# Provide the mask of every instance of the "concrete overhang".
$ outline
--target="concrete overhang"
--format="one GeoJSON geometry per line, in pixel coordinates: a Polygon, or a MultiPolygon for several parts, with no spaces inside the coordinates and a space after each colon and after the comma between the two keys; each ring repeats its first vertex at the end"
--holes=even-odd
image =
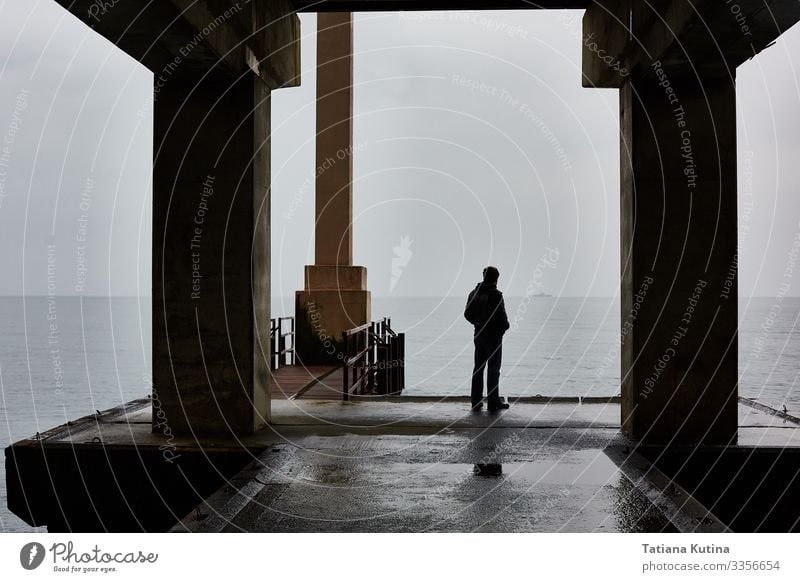
{"type": "Polygon", "coordinates": [[[733,75],[736,67],[765,49],[800,19],[800,3],[796,0],[738,0],[731,2],[716,0],[658,0],[649,3],[632,0],[594,0],[584,14],[583,85],[587,87],[621,87],[626,75],[620,75],[613,65],[619,63],[629,74],[634,72],[640,77],[650,76],[649,65],[657,60],[670,77],[685,75],[733,75]]]}
{"type": "Polygon", "coordinates": [[[661,52],[660,59],[666,67],[692,67],[703,73],[714,67],[716,63],[724,63],[728,72],[732,74],[736,67],[753,57],[773,43],[783,33],[800,20],[800,3],[796,0],[738,0],[734,3],[705,0],[684,24],[679,37],[673,37],[661,52]]]}
{"type": "Polygon", "coordinates": [[[196,79],[208,73],[236,79],[251,69],[272,89],[299,85],[299,20],[290,0],[251,1],[209,0],[161,0],[143,5],[139,0],[121,0],[103,3],[92,0],[55,0],[62,6],[87,25],[158,75],[164,75],[171,79],[196,79]]]}

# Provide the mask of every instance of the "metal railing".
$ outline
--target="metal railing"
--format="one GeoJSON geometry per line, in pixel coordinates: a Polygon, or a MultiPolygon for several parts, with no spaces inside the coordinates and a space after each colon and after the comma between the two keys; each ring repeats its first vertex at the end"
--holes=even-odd
{"type": "Polygon", "coordinates": [[[284,366],[295,364],[295,321],[294,317],[271,318],[270,344],[271,356],[270,366],[272,370],[276,370],[284,366]],[[284,332],[284,322],[290,322],[289,330],[284,332]]]}
{"type": "Polygon", "coordinates": [[[404,360],[405,354],[405,334],[392,331],[390,318],[385,318],[377,322],[372,322],[343,332],[343,379],[342,394],[343,400],[349,400],[351,395],[388,395],[401,393],[404,388],[405,378],[404,360]]]}

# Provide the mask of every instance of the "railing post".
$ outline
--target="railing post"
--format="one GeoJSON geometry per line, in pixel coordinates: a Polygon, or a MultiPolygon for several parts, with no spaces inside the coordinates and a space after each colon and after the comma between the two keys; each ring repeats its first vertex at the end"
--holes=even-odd
{"type": "Polygon", "coordinates": [[[405,382],[404,369],[405,350],[404,345],[405,334],[397,334],[391,329],[389,317],[379,321],[372,321],[359,327],[343,331],[342,396],[343,401],[349,400],[351,394],[395,394],[403,391],[405,382]]]}
{"type": "Polygon", "coordinates": [[[349,336],[348,331],[343,332],[344,355],[343,378],[343,383],[342,396],[344,402],[349,400],[349,336]]]}
{"type": "Polygon", "coordinates": [[[270,318],[270,345],[269,349],[270,367],[273,371],[285,366],[292,366],[296,364],[295,346],[295,336],[296,330],[294,317],[270,318]],[[283,331],[285,321],[290,322],[290,332],[283,331]],[[289,342],[286,337],[291,337],[291,349],[288,348],[289,342]]]}
{"type": "Polygon", "coordinates": [[[296,365],[296,322],[294,317],[291,317],[291,331],[292,335],[291,336],[292,340],[291,363],[292,366],[296,365]]]}
{"type": "Polygon", "coordinates": [[[405,333],[399,333],[397,337],[399,346],[399,356],[398,375],[399,379],[398,392],[402,392],[405,388],[405,333]]]}
{"type": "Polygon", "coordinates": [[[278,368],[284,367],[285,363],[284,354],[285,344],[285,340],[283,334],[283,318],[278,318],[278,328],[277,332],[278,342],[277,340],[278,348],[278,368]]]}
{"type": "Polygon", "coordinates": [[[366,374],[366,365],[368,356],[365,350],[366,350],[368,341],[368,330],[364,329],[361,333],[361,344],[359,347],[359,352],[361,352],[359,359],[360,370],[359,375],[359,380],[360,392],[363,392],[363,384],[366,374]]]}
{"type": "Polygon", "coordinates": [[[390,345],[387,367],[388,365],[388,393],[393,395],[396,391],[396,377],[395,368],[397,353],[396,336],[389,336],[388,339],[390,345]]]}
{"type": "Polygon", "coordinates": [[[273,371],[277,369],[277,362],[275,356],[276,330],[276,319],[272,318],[270,320],[270,349],[269,347],[270,355],[270,367],[273,371]]]}
{"type": "Polygon", "coordinates": [[[375,322],[371,322],[367,334],[367,368],[369,376],[368,377],[368,390],[370,394],[375,394],[375,365],[376,357],[375,353],[376,341],[375,334],[376,330],[376,326],[375,322]]]}

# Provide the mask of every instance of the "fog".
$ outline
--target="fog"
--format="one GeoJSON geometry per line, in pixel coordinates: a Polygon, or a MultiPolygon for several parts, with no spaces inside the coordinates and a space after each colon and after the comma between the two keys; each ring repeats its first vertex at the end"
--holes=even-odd
{"type": "MultiPolygon", "coordinates": [[[[617,91],[580,87],[580,12],[564,11],[476,13],[374,13],[355,16],[354,211],[355,263],[369,268],[369,286],[376,296],[463,295],[487,263],[500,267],[505,293],[521,296],[534,280],[547,294],[612,296],[618,293],[619,253],[619,164],[617,91]]],[[[48,281],[60,295],[149,295],[150,283],[152,121],[145,109],[151,97],[152,74],[50,1],[5,3],[0,8],[0,131],[9,148],[0,164],[0,270],[0,294],[48,294],[48,281]]],[[[740,294],[772,296],[778,291],[800,218],[797,190],[800,149],[800,99],[796,55],[800,55],[800,31],[796,26],[773,46],[738,69],[740,198],[740,294]]],[[[273,294],[287,296],[302,287],[303,265],[313,261],[314,96],[315,15],[302,16],[302,87],[276,91],[273,96],[272,192],[273,294]]]]}

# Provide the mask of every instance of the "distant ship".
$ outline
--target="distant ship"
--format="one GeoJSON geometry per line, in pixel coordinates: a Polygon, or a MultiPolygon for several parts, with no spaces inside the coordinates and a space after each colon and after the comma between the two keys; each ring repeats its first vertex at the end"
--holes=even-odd
{"type": "Polygon", "coordinates": [[[541,291],[537,291],[529,295],[529,297],[552,297],[552,294],[546,293],[541,291]]]}

